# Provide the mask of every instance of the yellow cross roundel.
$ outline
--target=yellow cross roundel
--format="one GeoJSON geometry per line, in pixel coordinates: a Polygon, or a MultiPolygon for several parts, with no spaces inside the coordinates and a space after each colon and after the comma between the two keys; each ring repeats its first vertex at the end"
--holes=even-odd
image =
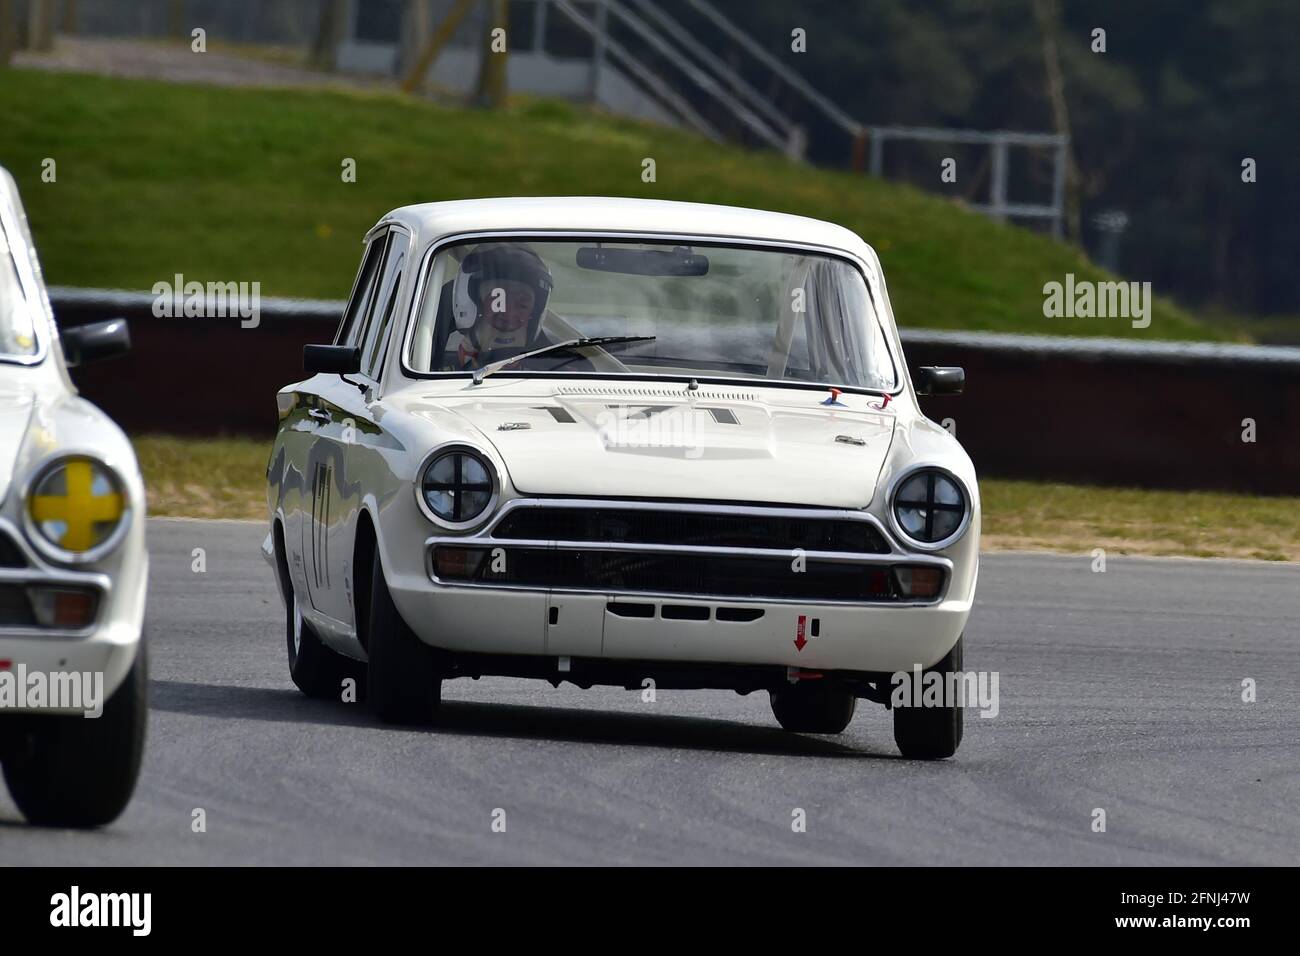
{"type": "Polygon", "coordinates": [[[70,459],[60,467],[53,470],[42,480],[30,502],[31,516],[50,540],[65,550],[72,552],[88,551],[106,537],[120,520],[124,511],[123,497],[103,470],[87,459],[70,459]],[[51,491],[45,494],[60,473],[64,476],[63,492],[51,491]],[[96,487],[96,476],[105,479],[96,487]]]}

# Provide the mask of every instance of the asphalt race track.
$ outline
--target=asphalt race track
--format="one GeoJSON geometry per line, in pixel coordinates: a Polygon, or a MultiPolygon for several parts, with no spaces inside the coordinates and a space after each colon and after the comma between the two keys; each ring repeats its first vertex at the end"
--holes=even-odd
{"type": "Polygon", "coordinates": [[[654,704],[634,692],[498,679],[447,683],[444,725],[425,731],[378,726],[360,705],[309,701],[294,690],[285,671],[282,606],[258,549],[264,531],[258,524],[157,519],[150,521],[152,713],[144,771],[132,806],[112,828],[92,833],[36,829],[23,824],[0,786],[0,864],[378,864],[627,863],[654,864],[1298,864],[1300,853],[1300,566],[1257,562],[1109,558],[1107,573],[1093,573],[1091,556],[989,555],[983,559],[979,600],[966,636],[966,668],[999,672],[1000,714],[989,720],[967,713],[965,742],[954,760],[926,765],[898,758],[886,709],[863,702],[847,732],[839,737],[794,736],[777,729],[764,694],[660,691],[654,704]],[[206,573],[191,571],[193,548],[206,549],[206,573]],[[1257,702],[1242,702],[1242,679],[1257,681],[1257,702]],[[1106,833],[1092,832],[1094,807],[1106,810],[1106,833]],[[206,833],[191,832],[195,808],[206,811],[206,833]],[[806,811],[806,833],[791,830],[795,808],[806,811]],[[505,810],[505,832],[492,831],[496,809],[505,810]]]}

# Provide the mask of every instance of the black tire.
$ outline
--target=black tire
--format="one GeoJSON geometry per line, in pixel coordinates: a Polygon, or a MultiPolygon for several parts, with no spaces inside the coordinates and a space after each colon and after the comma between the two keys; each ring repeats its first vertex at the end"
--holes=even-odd
{"type": "Polygon", "coordinates": [[[344,681],[351,679],[359,700],[364,696],[367,682],[366,667],[364,663],[342,655],[323,643],[312,628],[302,617],[296,597],[290,584],[286,604],[286,635],[288,664],[292,681],[306,696],[317,699],[343,700],[344,681]]]}
{"type": "Polygon", "coordinates": [[[372,712],[385,723],[427,725],[436,719],[441,704],[441,679],[434,650],[419,640],[403,619],[393,601],[386,583],[380,558],[377,552],[373,559],[368,638],[369,663],[368,672],[368,699],[372,712]]]}
{"type": "Polygon", "coordinates": [[[307,622],[303,619],[288,567],[281,530],[278,523],[275,528],[276,564],[286,611],[286,651],[291,679],[301,692],[310,698],[343,700],[344,680],[353,679],[357,700],[363,699],[366,689],[366,667],[364,663],[342,655],[325,645],[307,622]]]}
{"type": "Polygon", "coordinates": [[[851,721],[856,709],[856,698],[848,691],[839,688],[819,686],[817,681],[801,681],[770,693],[772,710],[783,729],[793,732],[824,734],[840,734],[851,721]]]}
{"type": "MultiPolygon", "coordinates": [[[[941,707],[893,707],[895,741],[903,756],[912,759],[943,759],[953,756],[961,743],[963,732],[963,706],[941,707]]],[[[938,672],[944,674],[960,671],[963,665],[963,640],[961,636],[945,658],[922,673],[938,672]]]]}
{"type": "Polygon", "coordinates": [[[98,719],[74,715],[31,718],[31,746],[22,754],[5,759],[4,776],[15,804],[29,823],[45,826],[91,828],[109,824],[124,811],[134,791],[139,774],[145,743],[148,711],[148,670],[146,646],[143,635],[136,657],[123,683],[106,703],[98,719]]]}

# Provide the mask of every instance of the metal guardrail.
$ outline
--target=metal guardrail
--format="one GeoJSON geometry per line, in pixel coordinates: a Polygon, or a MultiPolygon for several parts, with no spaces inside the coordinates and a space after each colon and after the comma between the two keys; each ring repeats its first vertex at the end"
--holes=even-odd
{"type": "Polygon", "coordinates": [[[900,330],[904,345],[946,346],[1029,356],[1036,355],[1092,360],[1113,359],[1166,362],[1187,365],[1210,363],[1263,364],[1274,366],[1290,366],[1300,370],[1300,348],[1236,343],[1161,341],[1136,341],[1107,337],[1062,336],[921,329],[900,330]]]}
{"type": "Polygon", "coordinates": [[[689,5],[764,66],[821,111],[832,122],[851,136],[855,136],[862,130],[862,124],[842,110],[832,101],[820,93],[798,74],[774,56],[747,33],[738,27],[707,0],[685,0],[689,5]]]}
{"type": "Polygon", "coordinates": [[[765,143],[778,150],[786,148],[786,140],[780,136],[752,110],[727,92],[711,75],[682,53],[638,16],[620,4],[615,3],[608,6],[610,14],[633,30],[637,35],[694,83],[696,87],[726,105],[733,115],[747,126],[765,143]]]}
{"type": "Polygon", "coordinates": [[[715,143],[725,142],[722,134],[710,123],[683,97],[674,92],[668,85],[621,44],[609,36],[602,16],[610,9],[603,3],[597,5],[596,9],[598,16],[594,22],[578,10],[567,0],[549,0],[547,1],[594,40],[598,52],[593,57],[593,64],[598,63],[603,56],[610,55],[621,63],[623,67],[640,80],[659,98],[663,100],[697,131],[715,143]]]}
{"type": "Polygon", "coordinates": [[[873,176],[884,177],[884,145],[890,141],[911,141],[977,145],[988,145],[991,149],[991,166],[989,176],[989,201],[985,204],[974,204],[969,207],[1000,221],[1010,218],[1047,219],[1051,221],[1053,235],[1059,238],[1063,235],[1068,137],[1062,134],[1032,133],[1001,130],[990,132],[926,127],[874,126],[866,128],[870,144],[869,170],[873,176]],[[1052,197],[1050,204],[1012,202],[1008,198],[1008,153],[1011,146],[1031,148],[1049,148],[1054,151],[1053,164],[1052,197]]]}
{"type": "MultiPolygon", "coordinates": [[[[884,151],[887,143],[908,141],[990,146],[989,201],[969,207],[999,221],[1015,218],[1050,221],[1053,236],[1063,236],[1068,137],[1063,134],[973,130],[862,124],[827,98],[707,0],[685,0],[694,11],[851,138],[854,169],[861,169],[863,147],[869,148],[869,171],[875,177],[884,177],[884,151]],[[1017,202],[1009,199],[1009,152],[1011,147],[1053,149],[1052,195],[1048,203],[1017,202]]],[[[665,33],[661,35],[615,0],[599,0],[597,11],[606,11],[633,29],[640,39],[673,64],[698,90],[722,103],[733,115],[768,145],[783,149],[789,157],[800,158],[805,148],[806,131],[783,115],[758,117],[750,107],[764,113],[769,97],[762,96],[733,69],[722,64],[722,58],[701,48],[699,41],[652,0],[630,0],[665,33]],[[715,72],[739,94],[733,97],[713,77],[715,72]]],[[[575,13],[565,0],[552,0],[573,19],[575,13]]],[[[594,36],[605,28],[602,22],[593,27],[579,23],[594,36]]],[[[697,118],[687,115],[686,120],[698,128],[697,118]]]]}
{"type": "MultiPolygon", "coordinates": [[[[699,40],[687,29],[663,10],[654,0],[630,0],[644,16],[658,26],[670,38],[676,42],[702,66],[710,70],[753,109],[760,113],[769,124],[784,135],[788,151],[803,135],[793,120],[774,105],[769,97],[760,92],[723,58],[699,40]]],[[[541,3],[538,9],[544,9],[545,4],[541,3]]]]}

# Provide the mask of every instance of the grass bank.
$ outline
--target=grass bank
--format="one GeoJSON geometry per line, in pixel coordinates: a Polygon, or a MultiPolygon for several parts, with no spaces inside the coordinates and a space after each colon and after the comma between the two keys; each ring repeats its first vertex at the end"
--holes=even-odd
{"type": "Polygon", "coordinates": [[[0,162],[14,173],[23,193],[49,282],[58,285],[145,289],[178,273],[200,281],[259,281],[263,295],[345,298],[356,268],[361,236],[387,209],[413,202],[504,195],[607,195],[700,201],[785,211],[838,222],[863,236],[881,254],[899,322],[906,327],[1115,336],[1137,339],[1217,339],[1242,334],[1198,320],[1167,300],[1156,299],[1148,329],[1132,329],[1128,320],[1047,318],[1043,314],[1043,285],[1072,273],[1081,281],[1109,278],[1072,247],[1024,229],[990,221],[949,199],[871,177],[792,164],[776,154],[717,146],[689,133],[610,117],[558,101],[532,100],[501,112],[455,109],[383,91],[228,88],[12,69],[0,84],[0,162]],[[347,158],[356,163],[356,182],[343,182],[340,169],[347,158]],[[643,160],[655,160],[656,182],[642,180],[643,160]],[[42,181],[47,158],[55,161],[56,181],[42,181]]]}

